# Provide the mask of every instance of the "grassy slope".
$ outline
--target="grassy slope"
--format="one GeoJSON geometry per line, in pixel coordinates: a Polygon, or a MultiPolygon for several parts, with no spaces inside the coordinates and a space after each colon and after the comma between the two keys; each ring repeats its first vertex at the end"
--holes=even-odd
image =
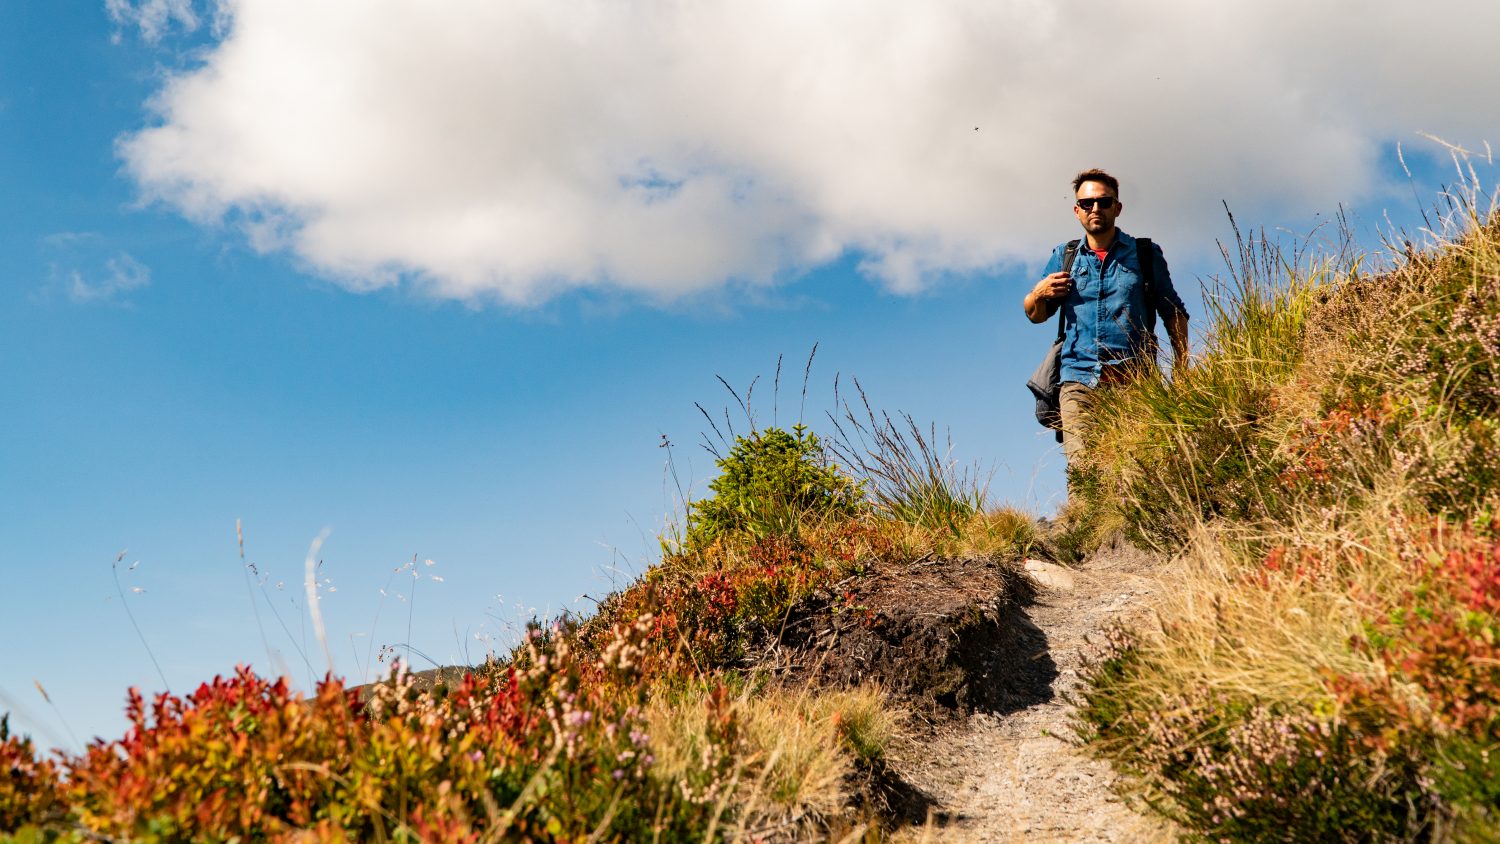
{"type": "Polygon", "coordinates": [[[1500,740],[1500,544],[1500,221],[1483,222],[1472,202],[1459,206],[1454,237],[1378,273],[1360,273],[1357,261],[1284,256],[1258,243],[1240,248],[1227,286],[1212,298],[1207,348],[1198,363],[1168,383],[1149,379],[1108,395],[1089,445],[1092,461],[1073,478],[1084,502],[1073,516],[1101,530],[1122,526],[1136,539],[1177,555],[1172,591],[1152,628],[1114,632],[1110,654],[1095,667],[1079,727],[1094,749],[1134,775],[1141,798],[1210,840],[1500,839],[1500,754],[1490,754],[1500,740]]]}
{"type": "Polygon", "coordinates": [[[900,737],[899,711],[883,690],[870,686],[809,690],[767,684],[747,656],[749,646],[777,630],[797,603],[874,569],[941,555],[1016,561],[1035,540],[1033,520],[1011,510],[981,512],[982,492],[947,466],[909,419],[902,428],[865,410],[863,419],[847,413],[839,429],[876,444],[843,447],[866,486],[828,461],[829,453],[811,434],[767,429],[735,441],[710,500],[695,503],[681,540],[663,540],[663,559],[589,618],[534,626],[510,657],[458,682],[432,686],[401,675],[361,697],[331,677],[308,700],[243,668],[182,698],[166,695],[147,701],[131,690],[130,730],[119,740],[95,743],[84,754],[40,761],[30,741],[0,729],[0,840],[190,840],[607,841],[878,837],[881,823],[878,782],[886,746],[900,737]]]}

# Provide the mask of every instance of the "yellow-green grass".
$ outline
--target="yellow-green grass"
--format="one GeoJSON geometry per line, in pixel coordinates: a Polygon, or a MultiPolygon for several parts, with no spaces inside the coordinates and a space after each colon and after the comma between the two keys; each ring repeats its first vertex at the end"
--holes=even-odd
{"type": "Polygon", "coordinates": [[[1203,353],[1168,382],[1150,377],[1102,394],[1086,462],[1074,476],[1076,519],[1116,524],[1170,556],[1152,624],[1114,632],[1113,644],[1094,667],[1079,726],[1094,748],[1128,772],[1148,802],[1208,839],[1360,840],[1494,834],[1495,793],[1474,783],[1500,775],[1483,748],[1500,746],[1500,718],[1489,720],[1490,702],[1500,691],[1500,663],[1443,662],[1446,653],[1485,654],[1498,629],[1486,580],[1444,572],[1453,560],[1483,560],[1495,532],[1500,466],[1500,223],[1463,204],[1451,236],[1424,252],[1399,253],[1379,272],[1361,272],[1376,261],[1282,259],[1264,244],[1242,251],[1231,281],[1210,297],[1210,324],[1203,353]],[[1430,667],[1451,664],[1464,678],[1444,682],[1430,667]]]}

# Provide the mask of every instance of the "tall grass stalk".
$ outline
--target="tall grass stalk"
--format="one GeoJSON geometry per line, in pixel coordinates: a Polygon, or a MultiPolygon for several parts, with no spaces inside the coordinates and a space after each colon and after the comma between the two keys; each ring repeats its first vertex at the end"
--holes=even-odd
{"type": "MultiPolygon", "coordinates": [[[[255,595],[255,588],[258,587],[261,596],[286,638],[303,663],[307,672],[309,687],[313,681],[313,669],[306,650],[289,628],[267,587],[270,576],[247,558],[242,523],[236,519],[236,535],[242,571],[246,580],[247,590],[262,643],[267,655],[268,667],[281,673],[289,673],[289,667],[269,644],[255,595]]],[[[295,599],[288,598],[299,619],[301,615],[300,609],[296,608],[295,599]]],[[[282,589],[279,582],[276,589],[282,589]]]]}
{"type": "MultiPolygon", "coordinates": [[[[42,735],[55,747],[61,747],[65,744],[56,733],[44,722],[38,718],[2,687],[0,687],[0,712],[6,713],[6,717],[13,714],[32,726],[34,730],[42,735]]],[[[71,729],[59,710],[42,688],[40,681],[33,682],[54,711],[72,739],[74,747],[83,747],[71,729]]]]}
{"type": "MultiPolygon", "coordinates": [[[[170,686],[160,665],[131,610],[119,576],[119,565],[126,554],[127,550],[121,550],[112,564],[112,573],[117,590],[117,594],[131,624],[146,651],[162,682],[164,691],[170,692],[170,686]]],[[[137,564],[133,564],[130,569],[134,569],[137,564]]]]}
{"type": "Polygon", "coordinates": [[[1288,250],[1264,237],[1244,239],[1237,228],[1234,248],[1220,245],[1228,267],[1227,277],[1216,281],[1205,296],[1208,326],[1203,335],[1204,351],[1166,380],[1150,370],[1123,386],[1100,389],[1083,459],[1071,471],[1074,489],[1097,515],[1118,514],[1136,540],[1158,548],[1179,547],[1195,519],[1218,515],[1250,518],[1270,511],[1279,492],[1273,478],[1260,471],[1261,463],[1284,436],[1287,416],[1274,413],[1277,403],[1300,404],[1309,399],[1283,387],[1300,376],[1306,365],[1304,341],[1308,316],[1315,303],[1357,264],[1340,246],[1337,258],[1318,258],[1297,247],[1288,250]]]}
{"type": "Polygon", "coordinates": [[[242,572],[244,576],[247,590],[247,595],[252,605],[252,611],[260,638],[267,657],[268,664],[273,662],[273,657],[260,614],[252,583],[252,574],[258,574],[254,566],[246,559],[245,544],[242,523],[240,519],[236,519],[235,529],[242,572]]]}
{"type": "Polygon", "coordinates": [[[74,745],[80,748],[84,746],[60,709],[53,700],[39,680],[33,680],[34,685],[45,701],[52,710],[72,740],[74,745]]]}
{"type": "Polygon", "coordinates": [[[901,413],[894,417],[884,411],[874,411],[861,384],[853,379],[859,405],[839,400],[837,380],[835,384],[835,412],[828,415],[836,434],[830,440],[830,452],[867,484],[867,492],[877,509],[888,517],[934,529],[944,529],[958,534],[969,517],[985,508],[985,485],[969,467],[959,468],[953,459],[951,439],[941,447],[933,424],[925,432],[910,414],[901,413]]]}
{"type": "Polygon", "coordinates": [[[335,669],[333,657],[322,616],[318,591],[317,570],[319,563],[317,555],[323,543],[331,532],[326,527],[311,543],[305,560],[304,571],[304,586],[309,609],[309,614],[313,624],[315,635],[323,650],[328,672],[334,675],[335,669]]]}

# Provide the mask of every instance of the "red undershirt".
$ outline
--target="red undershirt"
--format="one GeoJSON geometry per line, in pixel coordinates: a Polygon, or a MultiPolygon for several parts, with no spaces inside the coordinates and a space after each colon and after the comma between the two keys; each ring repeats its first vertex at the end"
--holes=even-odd
{"type": "Polygon", "coordinates": [[[1097,249],[1089,248],[1097,257],[1101,264],[1104,262],[1109,249],[1107,247],[1103,249],[1097,249]]]}

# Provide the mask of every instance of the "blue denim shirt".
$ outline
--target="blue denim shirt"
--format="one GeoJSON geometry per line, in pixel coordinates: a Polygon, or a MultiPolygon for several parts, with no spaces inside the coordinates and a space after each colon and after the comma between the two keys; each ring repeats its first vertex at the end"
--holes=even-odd
{"type": "MultiPolygon", "coordinates": [[[[1083,241],[1071,269],[1073,288],[1059,309],[1064,328],[1060,380],[1077,382],[1091,387],[1096,386],[1105,367],[1126,365],[1148,347],[1152,336],[1147,327],[1145,293],[1140,274],[1136,239],[1117,229],[1116,237],[1102,263],[1083,241]]],[[[1162,250],[1152,241],[1156,311],[1163,322],[1176,313],[1186,313],[1184,304],[1174,289],[1162,250]]],[[[1066,243],[1054,249],[1043,275],[1061,271],[1066,243]]]]}

